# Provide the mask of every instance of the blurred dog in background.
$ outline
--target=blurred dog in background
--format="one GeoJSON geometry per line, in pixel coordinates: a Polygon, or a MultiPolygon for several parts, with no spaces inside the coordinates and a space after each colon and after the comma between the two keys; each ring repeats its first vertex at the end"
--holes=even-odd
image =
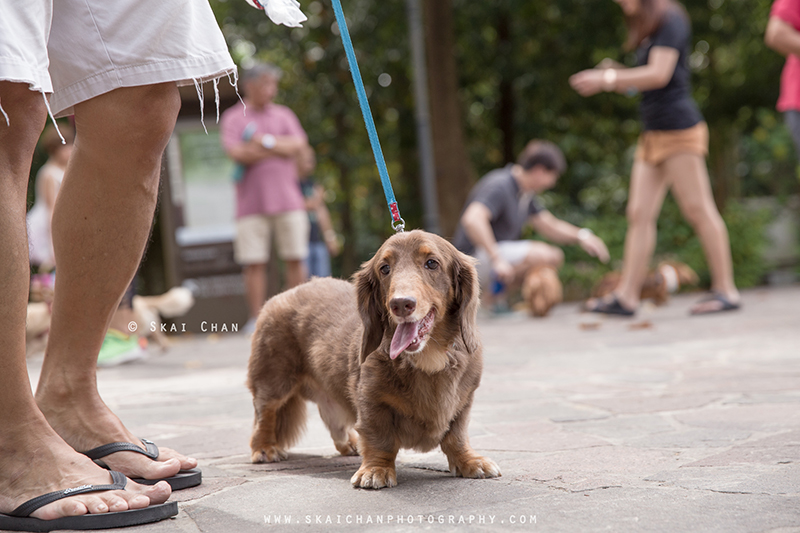
{"type": "MultiPolygon", "coordinates": [[[[699,281],[699,277],[691,267],[679,261],[663,261],[654,269],[648,272],[641,291],[641,299],[650,299],[657,305],[662,305],[669,300],[669,295],[678,291],[683,287],[696,285],[699,281]]],[[[610,294],[618,285],[621,278],[621,272],[613,271],[602,277],[592,290],[592,297],[598,298],[610,294]]]]}
{"type": "MultiPolygon", "coordinates": [[[[194,304],[194,298],[190,289],[182,287],[174,287],[165,293],[157,296],[134,296],[132,303],[134,318],[137,323],[139,335],[153,340],[162,350],[166,350],[170,344],[168,337],[161,331],[162,319],[178,317],[187,313],[194,304]]],[[[51,322],[52,290],[44,290],[40,287],[34,286],[31,292],[32,301],[28,304],[26,322],[26,352],[28,356],[43,351],[46,345],[51,322]]]]}
{"type": "Polygon", "coordinates": [[[178,317],[184,315],[191,309],[195,302],[191,290],[185,287],[174,287],[165,293],[157,296],[134,296],[132,300],[132,306],[139,334],[150,339],[164,351],[171,345],[169,339],[161,330],[162,319],[178,317]]]}
{"type": "Polygon", "coordinates": [[[548,266],[541,266],[532,269],[527,273],[524,279],[521,290],[524,301],[531,314],[536,317],[545,317],[553,306],[563,301],[563,288],[555,268],[548,266]]]}

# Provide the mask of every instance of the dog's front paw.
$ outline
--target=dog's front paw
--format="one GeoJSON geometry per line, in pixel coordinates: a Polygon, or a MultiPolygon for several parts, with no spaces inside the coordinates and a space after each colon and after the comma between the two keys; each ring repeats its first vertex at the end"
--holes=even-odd
{"type": "Polygon", "coordinates": [[[380,489],[386,487],[393,487],[397,485],[396,472],[394,467],[389,467],[363,466],[351,477],[351,482],[355,488],[363,488],[380,489]]]}
{"type": "Polygon", "coordinates": [[[456,476],[467,478],[487,478],[500,477],[502,474],[497,464],[491,459],[475,455],[462,463],[450,465],[451,473],[456,476]]]}
{"type": "Polygon", "coordinates": [[[251,457],[251,463],[263,463],[278,462],[282,460],[288,459],[288,453],[283,449],[276,446],[268,446],[266,447],[252,450],[251,457]]]}

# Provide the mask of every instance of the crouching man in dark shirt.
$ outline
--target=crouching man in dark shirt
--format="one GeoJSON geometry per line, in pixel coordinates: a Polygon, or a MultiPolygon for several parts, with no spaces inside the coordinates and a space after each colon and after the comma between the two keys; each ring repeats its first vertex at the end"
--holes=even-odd
{"type": "Polygon", "coordinates": [[[518,162],[490,172],[478,181],[469,195],[452,243],[461,251],[477,258],[481,286],[485,292],[492,280],[503,285],[520,283],[528,271],[539,266],[547,265],[557,269],[563,264],[564,256],[560,248],[539,241],[521,240],[522,231],[527,223],[544,238],[562,245],[578,244],[589,254],[607,263],[610,254],[603,241],[586,228],[579,228],[554,216],[541,206],[535,194],[553,188],[566,167],[564,155],[554,143],[535,140],[529,142],[518,158],[518,162]]]}

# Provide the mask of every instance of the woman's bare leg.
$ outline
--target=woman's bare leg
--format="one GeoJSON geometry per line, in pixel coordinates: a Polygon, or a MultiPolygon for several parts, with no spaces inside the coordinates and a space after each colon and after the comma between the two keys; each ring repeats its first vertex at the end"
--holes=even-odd
{"type": "MultiPolygon", "coordinates": [[[[614,292],[621,305],[630,310],[636,309],[639,305],[641,290],[656,245],[656,224],[668,187],[668,183],[661,168],[636,160],[633,165],[628,203],[626,211],[628,223],[624,248],[623,265],[620,282],[614,292]]],[[[590,308],[594,305],[589,301],[590,308]]]]}
{"type": "MultiPolygon", "coordinates": [[[[729,238],[726,226],[715,204],[704,158],[698,155],[685,153],[673,156],[663,163],[664,169],[671,182],[673,194],[684,216],[696,232],[703,248],[710,270],[712,282],[712,289],[734,304],[739,302],[739,294],[734,282],[733,270],[729,238]]],[[[693,306],[693,312],[700,313],[719,310],[723,304],[718,301],[710,301],[693,306]]]]}

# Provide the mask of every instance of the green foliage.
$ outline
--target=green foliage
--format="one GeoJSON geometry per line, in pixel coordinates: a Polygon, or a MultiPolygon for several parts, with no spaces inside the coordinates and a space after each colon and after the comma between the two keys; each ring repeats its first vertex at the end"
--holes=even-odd
{"type": "MultiPolygon", "coordinates": [[[[505,80],[511,82],[514,112],[513,153],[518,153],[530,138],[546,138],[557,143],[564,151],[571,166],[554,191],[591,215],[620,210],[616,202],[611,206],[594,202],[595,195],[583,192],[611,175],[628,176],[630,149],[639,133],[638,97],[630,98],[616,94],[603,94],[583,99],[568,86],[569,75],[593,66],[606,57],[631,65],[636,59],[620,49],[626,35],[621,11],[615,3],[566,0],[542,2],[511,0],[487,3],[456,0],[459,65],[467,128],[475,164],[481,174],[506,162],[499,144],[507,140],[498,125],[499,108],[504,104],[500,87],[505,80]],[[498,30],[506,23],[510,26],[506,40],[500,38],[498,30]]],[[[693,22],[693,43],[690,61],[693,71],[694,95],[712,131],[733,131],[732,140],[744,135],[744,160],[735,177],[746,182],[733,188],[752,194],[766,194],[798,186],[786,166],[776,165],[769,188],[752,182],[764,181],[765,158],[751,151],[751,138],[770,116],[772,124],[761,144],[780,143],[776,156],[792,159],[787,133],[774,109],[778,92],[780,72],[784,59],[762,43],[771,0],[686,0],[685,4],[693,22]]],[[[711,167],[712,176],[728,169],[711,167]]]]}
{"type": "MultiPolygon", "coordinates": [[[[591,258],[580,248],[576,246],[565,248],[565,263],[560,273],[565,290],[565,299],[582,299],[588,297],[591,287],[607,272],[620,269],[627,223],[623,215],[610,215],[584,220],[585,225],[603,238],[609,249],[612,259],[610,265],[603,265],[591,258]]],[[[740,202],[729,202],[723,216],[729,233],[736,285],[740,288],[752,287],[762,282],[767,270],[762,255],[765,227],[771,218],[768,210],[748,211],[740,202]]],[[[654,256],[653,266],[663,259],[677,260],[685,263],[694,269],[700,277],[700,287],[710,287],[710,276],[701,245],[691,226],[684,220],[675,201],[669,196],[664,204],[658,224],[657,244],[654,256]]]]}
{"type": "MultiPolygon", "coordinates": [[[[303,9],[309,18],[302,28],[288,28],[274,25],[262,12],[253,9],[240,0],[213,0],[212,5],[222,26],[235,60],[244,67],[255,60],[270,61],[284,70],[278,102],[294,110],[309,135],[310,144],[317,150],[318,167],[314,177],[327,188],[329,207],[337,230],[345,239],[344,253],[333,262],[336,275],[347,276],[376,250],[384,238],[391,233],[391,218],[386,204],[330,2],[315,1],[303,2],[303,9]]],[[[401,213],[410,226],[418,226],[422,213],[418,197],[412,93],[408,71],[408,45],[406,40],[405,9],[403,2],[375,2],[371,0],[347,1],[347,20],[401,213]]]]}
{"type": "MultiPolygon", "coordinates": [[[[608,57],[632,65],[634,58],[620,49],[626,35],[621,10],[613,1],[561,0],[534,2],[527,0],[498,0],[491,2],[453,1],[461,105],[470,157],[478,176],[507,162],[533,137],[554,140],[564,151],[570,167],[545,199],[556,216],[593,228],[609,243],[613,257],[620,259],[625,228],[624,213],[633,148],[639,132],[638,98],[606,93],[585,99],[568,87],[569,76],[608,57]]],[[[347,240],[344,257],[334,265],[336,274],[346,276],[390,234],[389,217],[328,0],[301,1],[309,20],[301,30],[278,27],[240,0],[211,0],[238,63],[245,64],[255,58],[270,60],[285,69],[280,101],[296,111],[317,150],[320,164],[317,176],[331,193],[334,223],[347,240]]],[[[718,195],[790,194],[798,190],[793,149],[780,116],[774,110],[783,58],[762,44],[771,0],[685,0],[694,31],[690,63],[693,70],[694,95],[712,131],[711,173],[714,183],[727,183],[718,195]]],[[[401,1],[347,0],[344,6],[400,208],[410,227],[420,227],[421,216],[405,3],[401,1]]],[[[744,285],[758,281],[762,267],[754,256],[764,220],[730,202],[725,215],[731,232],[737,280],[744,285]]],[[[677,256],[705,271],[699,244],[669,201],[662,214],[658,254],[677,256]]],[[[602,271],[579,250],[568,249],[565,276],[581,295],[602,271]]]]}
{"type": "Polygon", "coordinates": [[[782,197],[791,194],[796,194],[798,189],[798,181],[796,177],[797,159],[791,136],[781,117],[774,110],[760,109],[756,112],[754,130],[742,139],[740,152],[741,158],[735,170],[743,182],[742,197],[769,195],[782,197]]]}

